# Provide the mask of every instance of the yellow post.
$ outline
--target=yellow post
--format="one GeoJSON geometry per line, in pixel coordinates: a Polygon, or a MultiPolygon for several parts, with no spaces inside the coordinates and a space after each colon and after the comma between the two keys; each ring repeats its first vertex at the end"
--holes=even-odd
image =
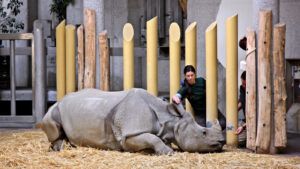
{"type": "Polygon", "coordinates": [[[226,21],[226,77],[226,122],[227,126],[226,135],[226,139],[227,145],[234,146],[232,147],[237,147],[238,143],[238,137],[235,133],[238,126],[238,105],[237,107],[238,99],[238,49],[237,45],[238,37],[238,15],[236,15],[229,17],[226,21]]]}
{"type": "Polygon", "coordinates": [[[66,67],[65,46],[65,20],[63,20],[56,28],[56,79],[57,101],[59,101],[64,97],[66,89],[66,72],[65,65],[66,67]]]}
{"type": "Polygon", "coordinates": [[[157,58],[158,58],[157,54],[158,42],[158,21],[157,17],[155,17],[148,21],[147,22],[147,88],[148,92],[155,96],[159,95],[158,94],[158,65],[157,67],[158,63],[157,58]]]}
{"type": "MultiPolygon", "coordinates": [[[[197,71],[197,46],[196,48],[197,42],[197,24],[198,23],[194,22],[193,23],[189,25],[185,32],[185,38],[186,36],[185,45],[185,65],[192,65],[197,71]]],[[[186,110],[187,112],[191,112],[194,116],[194,112],[192,107],[188,100],[186,98],[186,110]]]]}
{"type": "Polygon", "coordinates": [[[76,84],[75,75],[76,77],[75,72],[76,69],[75,64],[75,26],[73,25],[67,25],[65,29],[66,29],[66,93],[74,92],[75,90],[75,82],[76,84]]]}
{"type": "Polygon", "coordinates": [[[123,79],[124,77],[123,82],[124,90],[126,90],[130,89],[134,87],[134,32],[133,27],[130,23],[126,23],[123,28],[123,62],[124,60],[123,66],[124,74],[123,79]]]}
{"type": "Polygon", "coordinates": [[[180,28],[178,24],[174,22],[170,25],[169,31],[170,41],[169,39],[170,53],[170,102],[172,102],[172,96],[175,95],[180,87],[180,55],[181,51],[180,42],[180,28]]]}
{"type": "Polygon", "coordinates": [[[210,124],[215,120],[217,119],[218,111],[218,105],[217,98],[218,100],[217,92],[218,94],[217,79],[217,72],[218,74],[217,67],[217,24],[218,23],[214,22],[206,29],[206,36],[205,34],[206,42],[206,115],[207,123],[210,124]]]}

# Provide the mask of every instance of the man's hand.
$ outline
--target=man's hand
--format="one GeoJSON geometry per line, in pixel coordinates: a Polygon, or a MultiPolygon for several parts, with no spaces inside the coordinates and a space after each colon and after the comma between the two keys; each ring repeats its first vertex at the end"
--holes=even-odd
{"type": "Polygon", "coordinates": [[[175,95],[172,97],[172,101],[177,104],[180,104],[181,102],[181,100],[177,97],[179,96],[175,95]]]}
{"type": "Polygon", "coordinates": [[[241,126],[237,128],[239,129],[236,130],[236,134],[238,135],[245,129],[243,128],[245,127],[241,126]]]}
{"type": "Polygon", "coordinates": [[[236,133],[238,136],[241,132],[242,134],[242,131],[246,128],[246,124],[245,122],[242,126],[238,127],[237,131],[236,129],[236,133]]]}

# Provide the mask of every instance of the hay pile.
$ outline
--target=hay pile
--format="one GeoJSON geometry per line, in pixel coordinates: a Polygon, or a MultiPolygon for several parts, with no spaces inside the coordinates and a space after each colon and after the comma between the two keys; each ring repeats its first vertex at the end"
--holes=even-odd
{"type": "Polygon", "coordinates": [[[209,154],[187,153],[178,152],[171,156],[163,155],[164,156],[149,155],[141,153],[131,153],[111,151],[104,151],[91,148],[86,148],[82,147],[74,148],[69,147],[61,152],[48,152],[49,144],[45,134],[40,130],[14,130],[12,131],[0,131],[0,168],[99,168],[103,169],[108,168],[152,168],[223,168],[279,168],[300,168],[300,157],[261,155],[255,154],[238,150],[232,152],[214,153],[209,154]]]}

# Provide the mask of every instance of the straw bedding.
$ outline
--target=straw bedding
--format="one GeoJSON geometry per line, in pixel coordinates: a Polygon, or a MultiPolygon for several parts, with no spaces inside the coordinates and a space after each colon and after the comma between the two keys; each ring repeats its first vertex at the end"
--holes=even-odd
{"type": "Polygon", "coordinates": [[[66,145],[66,149],[60,152],[53,152],[49,151],[49,143],[44,133],[40,130],[0,130],[0,168],[99,168],[103,169],[108,168],[152,168],[211,168],[263,168],[300,168],[300,156],[282,156],[262,155],[256,154],[242,150],[233,150],[225,149],[225,151],[221,153],[211,153],[205,154],[181,152],[177,152],[171,156],[165,155],[159,156],[155,155],[151,155],[144,153],[132,153],[112,151],[107,151],[90,148],[78,147],[77,149],[66,145]]]}

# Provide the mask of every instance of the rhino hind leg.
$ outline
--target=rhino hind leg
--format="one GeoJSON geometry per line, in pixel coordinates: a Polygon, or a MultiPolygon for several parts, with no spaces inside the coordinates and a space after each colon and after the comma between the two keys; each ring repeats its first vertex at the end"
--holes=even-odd
{"type": "Polygon", "coordinates": [[[55,151],[59,151],[63,149],[64,144],[64,140],[63,139],[59,139],[51,143],[50,148],[51,150],[55,151]]]}
{"type": "Polygon", "coordinates": [[[156,154],[170,154],[174,152],[173,149],[168,146],[158,137],[152,134],[148,133],[144,133],[134,136],[133,136],[126,138],[126,139],[123,146],[125,150],[135,152],[143,150],[147,150],[150,149],[154,150],[156,154]]]}

